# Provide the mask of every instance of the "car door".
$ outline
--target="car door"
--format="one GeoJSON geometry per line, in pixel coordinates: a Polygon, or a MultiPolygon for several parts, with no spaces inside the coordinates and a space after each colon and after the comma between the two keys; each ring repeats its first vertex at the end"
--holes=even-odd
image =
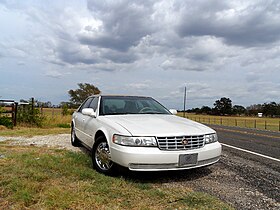
{"type": "Polygon", "coordinates": [[[77,138],[81,140],[83,142],[85,142],[86,138],[86,136],[84,132],[84,121],[86,120],[85,117],[87,115],[82,114],[82,109],[87,108],[88,108],[92,100],[92,97],[91,97],[87,99],[86,99],[82,105],[79,108],[75,114],[74,120],[75,122],[75,130],[77,138]]]}
{"type": "MultiPolygon", "coordinates": [[[[85,142],[89,147],[93,147],[92,146],[94,142],[94,138],[95,134],[97,131],[97,125],[98,121],[97,117],[90,116],[85,116],[84,127],[84,131],[86,134],[86,138],[85,142]]],[[[91,108],[96,112],[96,116],[98,115],[98,109],[99,101],[99,97],[94,97],[89,106],[89,108],[91,108]]]]}

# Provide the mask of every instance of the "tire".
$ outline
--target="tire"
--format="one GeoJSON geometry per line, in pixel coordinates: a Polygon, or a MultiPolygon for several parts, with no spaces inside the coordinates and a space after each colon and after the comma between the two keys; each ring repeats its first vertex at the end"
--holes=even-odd
{"type": "Polygon", "coordinates": [[[74,126],[72,126],[71,133],[71,142],[72,146],[77,147],[81,146],[79,140],[76,136],[74,126]]]}
{"type": "Polygon", "coordinates": [[[115,165],[111,160],[110,152],[108,143],[107,142],[105,137],[103,136],[101,136],[96,139],[96,143],[94,145],[92,149],[92,160],[93,166],[97,171],[102,173],[106,175],[113,175],[115,171],[115,165]]]}

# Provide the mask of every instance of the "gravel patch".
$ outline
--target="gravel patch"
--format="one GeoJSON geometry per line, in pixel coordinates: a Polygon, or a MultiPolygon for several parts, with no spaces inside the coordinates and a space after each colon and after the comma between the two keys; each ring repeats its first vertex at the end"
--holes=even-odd
{"type": "Polygon", "coordinates": [[[228,152],[224,151],[221,160],[216,164],[205,169],[197,170],[197,177],[200,173],[204,173],[206,169],[212,171],[206,176],[202,176],[190,182],[180,182],[180,184],[194,189],[200,191],[206,192],[215,196],[231,204],[238,209],[257,209],[278,210],[280,209],[279,196],[279,190],[280,178],[279,180],[280,173],[258,163],[235,156],[228,152]]]}
{"type": "Polygon", "coordinates": [[[65,149],[73,151],[81,151],[79,148],[75,147],[72,146],[70,140],[70,134],[58,134],[56,135],[36,136],[30,138],[24,137],[0,137],[0,141],[6,141],[8,140],[10,145],[14,145],[33,146],[40,146],[56,148],[65,149]]]}

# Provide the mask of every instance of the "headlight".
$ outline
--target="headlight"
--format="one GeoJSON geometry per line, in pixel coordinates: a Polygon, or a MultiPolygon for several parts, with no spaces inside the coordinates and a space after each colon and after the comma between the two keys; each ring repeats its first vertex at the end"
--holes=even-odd
{"type": "Polygon", "coordinates": [[[215,133],[211,134],[206,134],[205,137],[205,144],[216,142],[218,139],[217,134],[215,133]]]}
{"type": "Polygon", "coordinates": [[[114,143],[127,146],[148,146],[152,147],[157,146],[157,143],[155,137],[134,137],[126,136],[116,135],[117,134],[113,135],[113,139],[112,139],[114,143]]]}

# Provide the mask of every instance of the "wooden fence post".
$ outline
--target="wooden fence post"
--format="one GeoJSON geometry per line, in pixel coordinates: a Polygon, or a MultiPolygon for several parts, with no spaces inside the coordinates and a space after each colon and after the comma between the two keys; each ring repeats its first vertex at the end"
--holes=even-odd
{"type": "Polygon", "coordinates": [[[256,129],[257,128],[256,123],[256,119],[254,122],[254,128],[256,129]]]}
{"type": "Polygon", "coordinates": [[[52,109],[52,120],[54,117],[54,106],[52,109]]]}
{"type": "Polygon", "coordinates": [[[220,118],[220,123],[222,126],[222,118],[220,118]]]}
{"type": "Polygon", "coordinates": [[[15,124],[15,103],[13,103],[11,107],[12,109],[12,113],[11,111],[12,115],[12,122],[14,126],[15,124]]]}
{"type": "Polygon", "coordinates": [[[18,104],[16,101],[14,104],[14,114],[13,123],[15,127],[17,124],[17,114],[18,108],[18,104]]]}
{"type": "Polygon", "coordinates": [[[34,116],[34,98],[32,96],[31,100],[31,104],[32,112],[32,116],[34,116]]]}
{"type": "Polygon", "coordinates": [[[267,123],[265,119],[265,131],[267,128],[267,123]]]}
{"type": "Polygon", "coordinates": [[[237,119],[235,119],[235,125],[237,128],[237,119]]]}

